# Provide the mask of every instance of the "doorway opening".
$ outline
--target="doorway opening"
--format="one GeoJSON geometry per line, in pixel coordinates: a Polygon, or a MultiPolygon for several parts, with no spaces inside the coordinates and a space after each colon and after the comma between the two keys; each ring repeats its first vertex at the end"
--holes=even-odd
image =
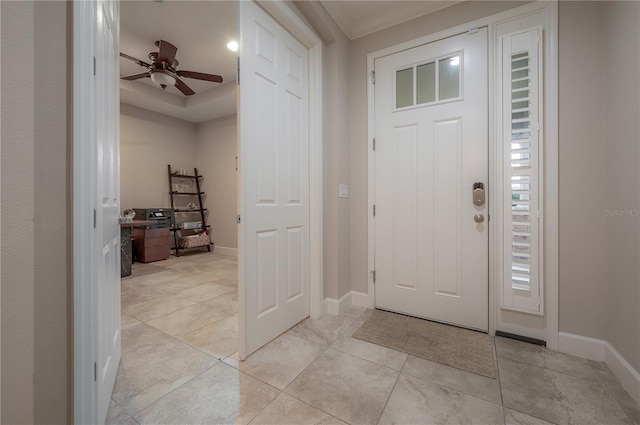
{"type": "Polygon", "coordinates": [[[120,58],[120,90],[120,212],[131,209],[138,213],[132,220],[146,220],[148,211],[172,212],[168,228],[158,228],[159,224],[133,229],[137,234],[133,254],[138,257],[131,267],[131,275],[121,278],[121,304],[122,354],[107,418],[133,416],[218,362],[237,354],[239,334],[238,323],[238,242],[236,216],[238,201],[236,91],[237,53],[227,48],[229,42],[238,41],[237,6],[234,2],[122,2],[120,6],[120,52],[129,56],[120,58]],[[137,62],[152,62],[163,47],[156,45],[158,37],[174,46],[177,76],[189,89],[170,84],[162,88],[147,74],[137,78],[148,70],[137,62]],[[183,69],[220,76],[222,83],[179,75],[183,69]],[[185,248],[190,234],[211,241],[210,252],[205,248],[185,248]],[[194,175],[197,168],[199,189],[195,189],[194,179],[176,177],[168,179],[167,164],[175,175],[194,175]],[[154,232],[163,232],[160,238],[144,236],[154,232]],[[170,192],[201,193],[197,195],[170,194],[170,192]],[[181,248],[176,256],[175,242],[181,248]]]}

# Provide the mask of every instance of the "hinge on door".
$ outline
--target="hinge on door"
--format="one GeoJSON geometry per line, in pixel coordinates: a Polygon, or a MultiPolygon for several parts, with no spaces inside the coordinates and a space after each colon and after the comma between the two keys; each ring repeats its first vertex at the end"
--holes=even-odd
{"type": "Polygon", "coordinates": [[[97,214],[96,209],[93,209],[93,228],[95,229],[97,226],[97,214]]]}
{"type": "Polygon", "coordinates": [[[376,272],[374,269],[372,272],[373,281],[375,284],[376,280],[376,272]]]}
{"type": "Polygon", "coordinates": [[[96,76],[97,68],[96,62],[96,58],[94,55],[93,60],[93,75],[96,76]]]}
{"type": "Polygon", "coordinates": [[[374,84],[375,84],[376,81],[375,76],[375,71],[372,70],[370,73],[371,79],[371,83],[374,84]]]}
{"type": "Polygon", "coordinates": [[[239,213],[237,216],[237,224],[241,224],[241,216],[239,213]]]}
{"type": "Polygon", "coordinates": [[[373,204],[373,214],[374,218],[376,214],[376,206],[377,205],[373,204]]]}
{"type": "Polygon", "coordinates": [[[240,59],[238,56],[237,61],[237,84],[239,87],[240,83],[240,59]]]}
{"type": "Polygon", "coordinates": [[[97,364],[98,363],[94,362],[94,382],[98,381],[97,380],[97,364]]]}
{"type": "Polygon", "coordinates": [[[377,139],[373,138],[373,151],[377,150],[376,149],[376,140],[377,139]]]}

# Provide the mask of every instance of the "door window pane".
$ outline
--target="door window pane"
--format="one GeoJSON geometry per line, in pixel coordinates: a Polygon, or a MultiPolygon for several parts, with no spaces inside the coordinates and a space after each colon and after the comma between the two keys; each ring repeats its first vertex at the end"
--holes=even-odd
{"type": "Polygon", "coordinates": [[[396,71],[396,108],[400,108],[414,105],[413,104],[413,94],[414,90],[413,85],[413,68],[410,68],[402,70],[396,71]]]}
{"type": "Polygon", "coordinates": [[[460,97],[460,55],[456,55],[451,57],[439,60],[439,99],[443,100],[460,97]]]}
{"type": "Polygon", "coordinates": [[[435,62],[429,63],[417,66],[417,104],[433,102],[436,100],[435,89],[435,62]]]}

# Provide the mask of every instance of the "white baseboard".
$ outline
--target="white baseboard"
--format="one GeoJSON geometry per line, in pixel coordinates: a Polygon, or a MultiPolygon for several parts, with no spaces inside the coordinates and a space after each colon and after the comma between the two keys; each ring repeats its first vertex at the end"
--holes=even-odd
{"type": "Polygon", "coordinates": [[[351,291],[352,303],[355,306],[361,307],[370,308],[370,305],[369,294],[355,291],[351,291]]]}
{"type": "Polygon", "coordinates": [[[326,298],[324,301],[324,310],[327,314],[338,315],[350,306],[354,306],[370,308],[368,294],[354,291],[350,291],[338,300],[330,298],[326,298]]]}
{"type": "Polygon", "coordinates": [[[237,257],[238,253],[238,252],[237,248],[232,248],[215,245],[214,248],[214,252],[222,255],[226,255],[233,256],[237,257]]]}
{"type": "Polygon", "coordinates": [[[620,354],[608,341],[563,332],[559,332],[559,351],[565,353],[596,361],[604,362],[618,379],[622,385],[637,402],[640,403],[640,373],[625,359],[620,354]]]}
{"type": "Polygon", "coordinates": [[[335,315],[339,315],[343,311],[352,304],[351,299],[351,292],[347,293],[337,300],[332,298],[324,298],[324,309],[327,314],[335,315]]]}
{"type": "Polygon", "coordinates": [[[610,369],[619,380],[622,385],[640,405],[640,373],[625,359],[619,353],[609,342],[605,342],[605,357],[604,361],[610,369]]]}
{"type": "Polygon", "coordinates": [[[563,353],[575,355],[587,359],[601,362],[605,362],[605,345],[606,341],[599,339],[591,338],[569,333],[559,332],[559,341],[558,351],[563,353]]]}

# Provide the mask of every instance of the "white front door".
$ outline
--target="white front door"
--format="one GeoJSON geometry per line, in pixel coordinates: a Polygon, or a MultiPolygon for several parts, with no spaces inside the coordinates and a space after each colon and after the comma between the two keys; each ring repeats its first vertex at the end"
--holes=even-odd
{"type": "Polygon", "coordinates": [[[487,202],[474,204],[474,183],[480,183],[486,192],[488,181],[487,29],[483,28],[380,58],[375,61],[375,306],[379,308],[480,330],[488,331],[488,217],[487,202]]]}
{"type": "Polygon", "coordinates": [[[96,69],[95,75],[96,87],[96,124],[95,128],[96,144],[96,177],[95,197],[96,213],[95,230],[95,249],[97,285],[97,361],[95,376],[97,382],[98,412],[99,423],[104,423],[109,406],[121,355],[120,308],[120,228],[118,219],[120,206],[119,155],[119,67],[118,2],[114,0],[99,0],[97,6],[96,69]]]}
{"type": "Polygon", "coordinates": [[[244,358],[294,325],[309,316],[309,201],[308,50],[270,16],[256,4],[249,2],[239,2],[241,39],[239,84],[240,96],[240,135],[239,152],[241,173],[240,186],[240,202],[241,220],[239,240],[240,359],[244,358]]]}

